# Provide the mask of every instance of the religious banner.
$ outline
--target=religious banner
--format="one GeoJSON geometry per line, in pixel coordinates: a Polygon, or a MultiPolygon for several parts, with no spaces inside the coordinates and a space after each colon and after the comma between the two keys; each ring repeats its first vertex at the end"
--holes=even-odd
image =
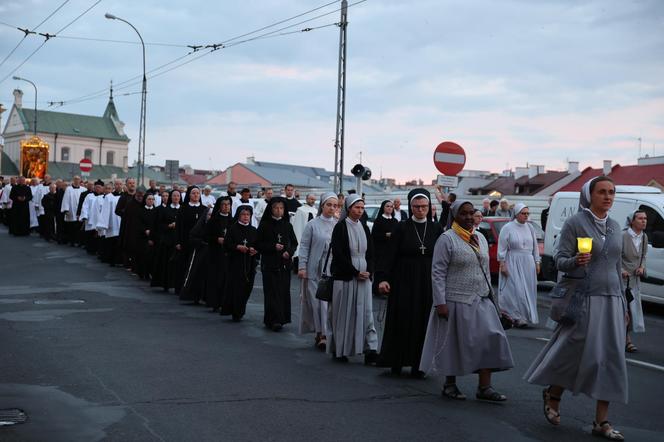
{"type": "Polygon", "coordinates": [[[47,143],[37,136],[33,136],[31,139],[20,141],[20,174],[27,178],[32,178],[34,177],[42,179],[47,172],[49,155],[49,144],[47,143]]]}

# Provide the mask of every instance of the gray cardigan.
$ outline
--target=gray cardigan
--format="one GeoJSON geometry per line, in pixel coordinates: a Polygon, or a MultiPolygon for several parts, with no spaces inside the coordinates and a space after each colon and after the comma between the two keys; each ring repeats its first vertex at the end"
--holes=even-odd
{"type": "Polygon", "coordinates": [[[606,225],[607,230],[606,241],[609,241],[606,252],[602,255],[601,251],[605,241],[591,214],[586,211],[581,211],[568,219],[563,226],[559,240],[558,249],[554,257],[557,269],[561,272],[565,272],[565,276],[577,279],[585,278],[589,269],[593,269],[589,286],[589,296],[624,296],[623,282],[621,276],[622,231],[617,223],[613,219],[609,218],[606,225]],[[577,237],[592,237],[593,241],[591,262],[588,267],[577,267],[575,260],[577,249],[577,237]]]}

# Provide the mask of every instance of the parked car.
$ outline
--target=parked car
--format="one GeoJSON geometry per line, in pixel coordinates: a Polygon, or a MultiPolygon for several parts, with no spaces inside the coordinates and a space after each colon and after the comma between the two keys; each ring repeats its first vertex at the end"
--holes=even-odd
{"type": "Polygon", "coordinates": [[[373,224],[377,216],[378,212],[380,208],[380,205],[372,204],[366,204],[365,207],[365,211],[367,215],[368,218],[367,223],[368,228],[371,230],[373,226],[373,224]]]}
{"type": "MultiPolygon", "coordinates": [[[[489,246],[490,266],[490,272],[493,277],[497,277],[499,272],[499,264],[497,258],[498,241],[501,229],[512,219],[503,217],[485,217],[480,225],[478,229],[486,238],[489,246]]],[[[538,244],[540,256],[544,253],[544,232],[538,224],[532,221],[528,221],[535,230],[535,234],[538,244]]]]}

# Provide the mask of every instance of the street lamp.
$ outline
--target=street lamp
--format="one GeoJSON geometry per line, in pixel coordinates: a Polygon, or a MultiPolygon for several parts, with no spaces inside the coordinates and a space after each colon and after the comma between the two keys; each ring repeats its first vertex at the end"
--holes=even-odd
{"type": "Polygon", "coordinates": [[[20,77],[16,76],[12,76],[13,80],[17,80],[24,81],[29,83],[34,87],[35,91],[35,99],[34,118],[34,136],[37,136],[37,88],[35,84],[31,81],[27,79],[20,77]]]}
{"type": "Polygon", "coordinates": [[[119,20],[129,25],[135,31],[139,38],[142,46],[143,64],[143,78],[142,83],[140,120],[139,129],[138,167],[137,176],[138,174],[138,183],[139,185],[143,184],[144,176],[145,152],[146,113],[146,106],[147,86],[145,52],[145,45],[142,37],[136,27],[126,20],[109,13],[105,13],[105,18],[113,20],[119,20]]]}

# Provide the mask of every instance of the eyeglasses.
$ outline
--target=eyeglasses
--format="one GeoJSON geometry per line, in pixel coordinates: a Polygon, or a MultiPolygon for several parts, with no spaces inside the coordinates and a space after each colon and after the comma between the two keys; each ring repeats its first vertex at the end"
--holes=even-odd
{"type": "Polygon", "coordinates": [[[519,214],[521,215],[528,216],[531,214],[528,212],[520,212],[519,214]]]}
{"type": "Polygon", "coordinates": [[[422,210],[429,207],[428,205],[412,205],[411,207],[414,209],[422,210]]]}

